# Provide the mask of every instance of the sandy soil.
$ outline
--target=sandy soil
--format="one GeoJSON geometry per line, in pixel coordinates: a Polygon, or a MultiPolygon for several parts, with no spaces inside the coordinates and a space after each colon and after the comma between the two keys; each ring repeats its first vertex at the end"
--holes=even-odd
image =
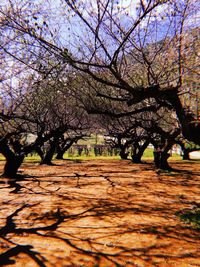
{"type": "MultiPolygon", "coordinates": [[[[200,232],[192,226],[184,224],[175,214],[178,210],[191,207],[200,202],[200,161],[171,163],[176,170],[170,173],[155,172],[150,164],[140,165],[133,165],[129,161],[109,160],[100,160],[76,162],[66,160],[56,162],[57,166],[41,166],[31,163],[25,163],[20,170],[24,177],[17,181],[1,178],[0,189],[0,199],[1,203],[0,216],[0,265],[27,267],[36,266],[50,266],[54,267],[71,266],[96,267],[127,266],[147,267],[154,266],[166,267],[171,266],[183,267],[200,266],[200,232]]],[[[2,171],[2,162],[0,167],[2,171]]]]}

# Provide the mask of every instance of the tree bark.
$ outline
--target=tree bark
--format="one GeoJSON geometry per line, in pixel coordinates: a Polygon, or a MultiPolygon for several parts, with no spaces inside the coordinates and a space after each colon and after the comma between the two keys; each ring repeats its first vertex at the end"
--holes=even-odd
{"type": "Polygon", "coordinates": [[[183,154],[182,159],[185,160],[190,160],[190,154],[189,156],[190,150],[191,149],[184,149],[182,150],[183,154]]]}
{"type": "Polygon", "coordinates": [[[145,141],[142,145],[138,145],[140,144],[138,143],[137,142],[136,149],[132,150],[134,151],[131,157],[132,157],[132,162],[135,163],[140,163],[142,162],[141,159],[145,150],[148,146],[149,145],[149,141],[145,141]]]}
{"type": "Polygon", "coordinates": [[[142,155],[138,154],[135,154],[131,156],[132,158],[132,162],[135,163],[141,163],[141,159],[142,155]]]}
{"type": "Polygon", "coordinates": [[[24,156],[15,156],[13,157],[6,157],[6,163],[4,167],[4,169],[3,176],[9,178],[16,178],[17,176],[17,172],[22,163],[24,159],[24,156]]]}
{"type": "Polygon", "coordinates": [[[0,144],[0,151],[6,159],[6,162],[4,167],[3,176],[9,178],[16,178],[17,174],[17,172],[23,161],[25,156],[24,154],[18,154],[12,151],[6,141],[0,144]]]}
{"type": "Polygon", "coordinates": [[[40,156],[41,160],[42,161],[44,157],[44,153],[41,148],[42,147],[39,147],[35,149],[36,153],[40,156]]]}
{"type": "Polygon", "coordinates": [[[128,154],[130,153],[126,152],[126,148],[120,147],[120,154],[119,152],[121,159],[126,160],[128,159],[128,154]]]}
{"type": "Polygon", "coordinates": [[[164,170],[169,170],[171,169],[168,163],[168,159],[170,156],[170,154],[164,151],[165,152],[161,151],[155,151],[154,154],[154,163],[156,168],[164,170]]]}
{"type": "Polygon", "coordinates": [[[188,140],[193,142],[196,144],[200,145],[200,122],[197,122],[194,117],[194,115],[185,109],[184,108],[179,98],[178,93],[177,91],[169,91],[167,95],[167,98],[176,112],[178,118],[180,122],[181,123],[183,136],[188,140]]]}
{"type": "Polygon", "coordinates": [[[52,161],[53,156],[55,151],[55,149],[51,148],[46,152],[46,153],[43,159],[41,160],[40,165],[44,165],[42,164],[48,165],[52,165],[53,164],[52,161]]]}
{"type": "Polygon", "coordinates": [[[50,144],[49,149],[47,149],[45,154],[42,159],[40,163],[41,165],[45,164],[46,165],[52,165],[52,159],[55,152],[56,147],[56,143],[57,142],[54,141],[50,142],[50,144]]]}
{"type": "Polygon", "coordinates": [[[62,160],[65,152],[65,150],[60,150],[58,151],[57,152],[56,159],[61,160],[62,160]]]}

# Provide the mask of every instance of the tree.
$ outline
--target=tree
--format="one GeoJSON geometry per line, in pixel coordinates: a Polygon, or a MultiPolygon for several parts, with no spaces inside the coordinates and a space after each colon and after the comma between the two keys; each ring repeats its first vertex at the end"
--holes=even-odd
{"type": "Polygon", "coordinates": [[[57,156],[56,154],[56,159],[63,159],[63,156],[64,154],[73,144],[79,142],[77,141],[83,138],[87,135],[83,132],[79,134],[77,133],[72,133],[68,134],[66,133],[61,136],[56,145],[56,150],[57,156]]]}
{"type": "Polygon", "coordinates": [[[114,101],[124,101],[129,107],[153,97],[156,102],[174,110],[181,124],[183,134],[187,139],[199,144],[200,142],[199,136],[200,124],[195,120],[194,115],[189,113],[182,102],[180,96],[183,87],[184,69],[184,58],[185,44],[182,39],[188,28],[187,24],[193,20],[195,11],[198,7],[198,1],[184,0],[179,1],[163,0],[139,1],[134,13],[119,6],[121,2],[96,0],[97,1],[74,1],[68,0],[57,3],[58,8],[56,12],[60,12],[61,8],[65,11],[66,24],[63,24],[63,16],[59,16],[59,20],[52,24],[51,2],[49,7],[48,14],[44,12],[44,1],[38,6],[27,1],[17,6],[14,0],[6,7],[1,8],[1,27],[6,30],[2,38],[8,42],[2,42],[1,47],[7,54],[46,75],[53,72],[57,64],[73,68],[78,72],[84,73],[87,80],[92,80],[100,84],[94,92],[97,96],[114,101]],[[50,55],[52,61],[51,68],[47,67],[46,61],[50,55]],[[15,41],[18,44],[17,48],[24,53],[17,53],[14,48],[15,41]],[[41,59],[41,49],[45,52],[41,59]],[[69,38],[64,38],[65,33],[69,38]],[[9,36],[13,36],[12,40],[9,36]]]}
{"type": "Polygon", "coordinates": [[[130,147],[132,152],[131,156],[134,163],[141,163],[141,158],[145,150],[149,144],[150,138],[149,138],[146,130],[140,127],[141,123],[136,122],[140,116],[131,116],[115,118],[111,116],[105,115],[100,117],[101,124],[104,128],[108,137],[106,140],[106,143],[111,145],[111,147],[119,149],[119,152],[121,159],[127,159],[130,152],[130,147]]]}
{"type": "Polygon", "coordinates": [[[196,145],[193,143],[189,142],[180,136],[181,137],[177,138],[177,142],[176,142],[181,148],[182,152],[182,156],[183,160],[190,160],[190,152],[191,152],[195,151],[200,150],[200,147],[196,145]]]}
{"type": "Polygon", "coordinates": [[[22,147],[28,150],[27,144],[22,140],[24,134],[26,131],[27,122],[31,128],[33,123],[32,119],[27,117],[25,113],[21,111],[21,108],[24,98],[23,92],[21,88],[15,89],[10,82],[5,82],[0,85],[3,85],[3,91],[1,86],[1,92],[3,92],[1,99],[0,122],[0,152],[4,155],[6,159],[6,163],[4,169],[4,176],[9,177],[13,177],[16,173],[18,169],[23,161],[26,153],[22,153],[22,147]]]}
{"type": "Polygon", "coordinates": [[[76,134],[80,134],[83,130],[86,131],[89,127],[89,121],[84,110],[79,107],[76,99],[74,99],[68,87],[58,79],[39,79],[38,76],[36,81],[31,75],[22,81],[21,82],[23,86],[19,90],[19,84],[16,84],[15,87],[9,87],[8,93],[10,94],[10,99],[6,96],[2,100],[5,107],[0,113],[1,123],[1,128],[0,151],[6,158],[6,162],[3,175],[7,177],[15,177],[18,169],[22,163],[25,156],[34,151],[38,151],[42,157],[42,163],[47,164],[51,164],[51,160],[56,148],[57,141],[65,132],[76,134]],[[28,139],[31,133],[35,137],[31,142],[23,139],[28,139]],[[15,90],[17,87],[17,95],[15,95],[15,90]],[[48,88],[48,94],[45,93],[48,88]],[[50,148],[49,150],[47,144],[49,144],[50,148]],[[62,87],[62,91],[58,90],[62,87]]]}
{"type": "Polygon", "coordinates": [[[37,148],[37,151],[41,157],[41,164],[46,164],[50,165],[53,156],[60,141],[64,134],[72,137],[77,136],[83,135],[83,131],[84,132],[88,131],[90,126],[88,118],[86,115],[85,111],[80,108],[77,101],[73,96],[71,92],[71,86],[69,89],[68,84],[60,78],[56,78],[46,79],[37,84],[36,87],[29,97],[28,102],[30,103],[29,108],[30,115],[34,117],[38,118],[39,124],[39,130],[40,134],[45,135],[49,132],[56,131],[54,136],[53,136],[44,143],[43,146],[37,148]]]}
{"type": "MultiPolygon", "coordinates": [[[[191,21],[194,15],[194,11],[198,4],[196,1],[181,1],[178,3],[174,1],[140,1],[136,18],[133,19],[126,16],[126,25],[122,17],[117,16],[115,6],[111,5],[109,0],[105,6],[102,1],[97,1],[97,8],[94,12],[95,19],[91,18],[91,23],[86,20],[87,12],[82,12],[83,6],[72,1],[67,1],[68,6],[72,9],[91,34],[88,45],[90,49],[91,53],[88,52],[88,60],[84,61],[80,58],[75,58],[68,54],[68,59],[75,68],[82,71],[91,76],[97,81],[109,87],[111,86],[116,89],[114,95],[109,93],[108,88],[104,94],[98,92],[98,95],[114,100],[125,101],[130,105],[140,102],[153,96],[159,102],[164,102],[174,109],[182,125],[182,130],[185,137],[199,144],[199,122],[194,123],[194,116],[188,113],[180,99],[179,95],[183,86],[184,70],[184,64],[185,44],[183,38],[186,32],[188,21],[191,21]],[[161,4],[164,11],[159,13],[158,8],[161,4]],[[127,92],[121,97],[121,89],[127,92]],[[159,33],[162,26],[165,30],[159,33]],[[105,37],[109,40],[105,43],[105,37]],[[157,34],[152,34],[154,30],[157,34]],[[168,12],[165,8],[171,11],[168,12]]],[[[84,40],[79,37],[80,42],[84,40]]]]}

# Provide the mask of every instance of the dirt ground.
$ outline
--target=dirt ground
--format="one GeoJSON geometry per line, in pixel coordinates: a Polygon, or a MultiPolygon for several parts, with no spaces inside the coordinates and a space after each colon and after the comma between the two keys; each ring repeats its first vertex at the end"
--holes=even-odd
{"type": "MultiPolygon", "coordinates": [[[[200,232],[192,226],[185,224],[175,215],[176,211],[187,208],[192,208],[195,204],[200,203],[200,161],[182,162],[174,162],[170,164],[175,170],[169,173],[155,172],[150,164],[132,164],[128,161],[112,160],[100,160],[76,161],[63,160],[55,162],[57,166],[41,166],[35,163],[24,163],[19,172],[24,175],[16,181],[1,178],[0,187],[0,199],[1,203],[0,216],[0,265],[23,267],[40,266],[50,266],[54,267],[73,266],[93,267],[130,266],[145,267],[156,266],[165,267],[174,266],[181,267],[200,266],[200,232]]],[[[0,166],[0,172],[3,166],[1,161],[0,166]]]]}

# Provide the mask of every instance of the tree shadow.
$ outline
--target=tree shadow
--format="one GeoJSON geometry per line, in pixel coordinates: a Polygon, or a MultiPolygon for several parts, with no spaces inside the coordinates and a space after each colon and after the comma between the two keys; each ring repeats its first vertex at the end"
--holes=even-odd
{"type": "MultiPolygon", "coordinates": [[[[44,200],[46,196],[60,199],[52,207],[49,203],[48,212],[40,203],[20,205],[6,217],[5,224],[0,230],[1,239],[9,243],[9,247],[4,249],[0,257],[1,265],[13,264],[19,260],[18,256],[24,254],[40,266],[54,266],[49,255],[52,251],[42,251],[31,240],[35,238],[45,243],[47,239],[53,242],[59,242],[63,252],[70,250],[70,254],[66,259],[68,266],[138,266],[161,266],[166,261],[175,261],[184,260],[188,262],[193,259],[196,263],[200,258],[200,253],[193,248],[199,243],[199,231],[193,227],[185,225],[179,222],[179,218],[173,218],[177,206],[158,201],[156,206],[153,200],[140,199],[140,194],[145,187],[142,188],[143,179],[138,181],[131,180],[127,181],[128,171],[121,171],[121,185],[114,175],[118,172],[112,171],[105,174],[95,172],[94,175],[86,173],[73,171],[72,175],[56,176],[57,181],[51,181],[55,174],[48,175],[43,181],[44,176],[25,176],[20,180],[14,181],[10,187],[18,193],[24,188],[28,194],[32,193],[32,200],[38,193],[40,201],[44,200]],[[89,187],[97,188],[103,184],[105,196],[86,193],[89,187]],[[149,221],[149,217],[166,219],[165,224],[149,221]],[[142,245],[138,245],[131,241],[131,238],[138,240],[148,238],[142,245]],[[185,245],[185,250],[175,251],[176,243],[185,245]],[[43,186],[43,182],[58,186],[56,190],[43,186]],[[31,182],[31,188],[26,185],[25,181],[31,182]],[[143,222],[133,218],[144,218],[143,222]],[[123,182],[123,174],[125,179],[126,183],[123,182]],[[123,219],[127,213],[126,221],[123,219]],[[169,221],[174,220],[172,225],[169,221]],[[20,243],[16,237],[20,238],[20,243]],[[92,265],[87,265],[89,261],[92,265]],[[64,186],[69,183],[68,187],[64,186]],[[81,261],[77,261],[78,257],[81,261]]],[[[178,173],[175,178],[180,178],[175,182],[174,177],[163,177],[161,181],[163,185],[167,184],[172,187],[180,186],[184,177],[177,176],[184,173],[178,173]]],[[[150,193],[158,199],[172,199],[173,195],[169,192],[156,189],[150,193]]],[[[52,257],[54,262],[58,262],[58,266],[65,266],[65,260],[60,251],[54,251],[52,257]]],[[[187,199],[177,199],[176,204],[189,206],[199,205],[198,201],[191,201],[187,199]]],[[[154,177],[148,177],[147,187],[156,180],[161,179],[155,175],[154,177]]],[[[193,174],[185,172],[185,176],[193,174]]],[[[139,174],[137,170],[135,175],[139,174]]]]}

